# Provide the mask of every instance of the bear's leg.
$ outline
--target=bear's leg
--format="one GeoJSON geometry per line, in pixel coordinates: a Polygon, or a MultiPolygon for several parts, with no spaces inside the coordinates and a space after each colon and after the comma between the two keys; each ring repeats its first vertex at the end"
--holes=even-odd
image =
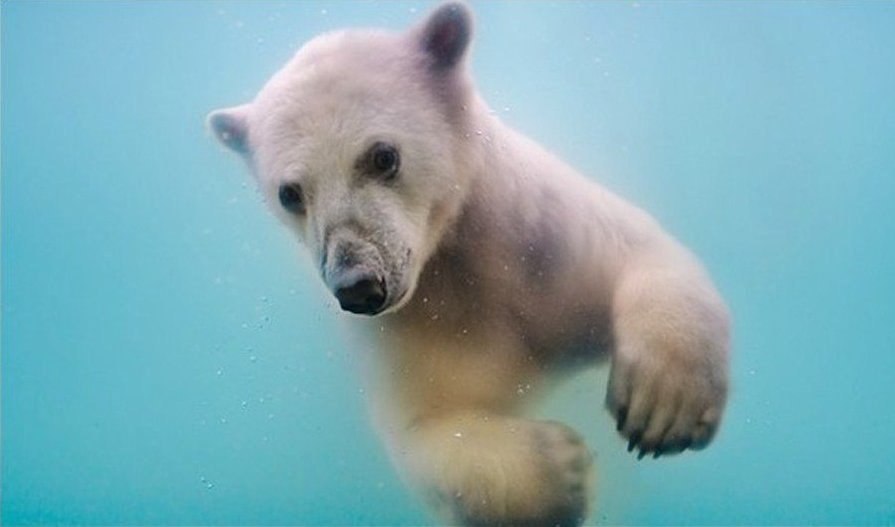
{"type": "Polygon", "coordinates": [[[459,524],[470,526],[511,526],[516,527],[579,526],[587,515],[592,462],[590,453],[577,433],[564,425],[555,422],[535,421],[484,413],[467,412],[427,418],[413,425],[399,441],[398,457],[411,477],[418,483],[437,508],[459,524]]]}
{"type": "Polygon", "coordinates": [[[679,452],[687,448],[700,448],[707,445],[719,425],[727,394],[728,315],[725,307],[711,284],[695,264],[672,268],[648,264],[633,267],[623,275],[617,287],[613,302],[613,317],[615,345],[606,403],[609,410],[616,416],[618,429],[629,441],[628,449],[640,448],[640,455],[679,452]]]}

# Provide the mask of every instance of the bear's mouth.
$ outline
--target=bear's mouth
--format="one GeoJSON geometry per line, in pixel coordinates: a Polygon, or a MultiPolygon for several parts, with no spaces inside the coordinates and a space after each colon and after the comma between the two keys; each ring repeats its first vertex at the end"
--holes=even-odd
{"type": "Polygon", "coordinates": [[[397,294],[387,302],[385,307],[379,311],[376,315],[389,314],[393,313],[402,308],[406,304],[406,300],[409,299],[408,289],[404,288],[397,294]]]}

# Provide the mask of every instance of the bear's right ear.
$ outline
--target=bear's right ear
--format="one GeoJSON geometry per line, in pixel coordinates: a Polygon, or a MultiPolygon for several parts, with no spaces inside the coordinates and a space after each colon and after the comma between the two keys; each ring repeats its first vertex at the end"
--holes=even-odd
{"type": "Polygon", "coordinates": [[[436,72],[444,72],[453,69],[457,64],[461,63],[471,39],[473,22],[471,12],[465,4],[458,2],[451,2],[439,6],[423,23],[421,30],[417,33],[419,44],[431,60],[430,69],[436,72]]]}
{"type": "Polygon", "coordinates": [[[206,120],[208,126],[217,138],[223,145],[240,154],[245,155],[249,154],[248,137],[248,118],[249,104],[216,110],[210,113],[206,120]]]}

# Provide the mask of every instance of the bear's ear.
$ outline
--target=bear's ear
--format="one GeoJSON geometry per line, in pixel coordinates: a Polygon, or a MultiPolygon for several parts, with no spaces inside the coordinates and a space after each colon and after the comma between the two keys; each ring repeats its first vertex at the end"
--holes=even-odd
{"type": "Polygon", "coordinates": [[[249,104],[216,110],[208,115],[206,121],[209,128],[223,145],[240,154],[245,155],[249,153],[248,138],[248,116],[249,104]]]}
{"type": "Polygon", "coordinates": [[[418,42],[430,59],[430,68],[434,71],[441,72],[450,70],[462,61],[471,39],[473,22],[471,12],[465,4],[457,2],[450,2],[440,6],[423,22],[422,27],[418,34],[418,42]]]}

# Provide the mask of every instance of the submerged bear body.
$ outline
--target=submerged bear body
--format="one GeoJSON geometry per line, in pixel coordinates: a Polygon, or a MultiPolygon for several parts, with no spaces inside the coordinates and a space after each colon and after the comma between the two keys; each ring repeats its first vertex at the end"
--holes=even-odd
{"type": "Polygon", "coordinates": [[[467,67],[472,21],[466,5],[446,4],[407,32],[348,31],[324,35],[306,44],[249,104],[213,112],[208,121],[219,139],[246,159],[275,214],[304,242],[326,286],[377,342],[372,407],[394,462],[446,520],[467,525],[579,525],[588,514],[592,473],[591,455],[576,432],[561,424],[525,418],[526,403],[563,374],[608,358],[611,369],[606,405],[617,421],[619,432],[643,454],[671,454],[708,445],[720,422],[727,395],[729,323],[726,308],[699,262],[644,212],[588,180],[530,140],[501,123],[476,92],[467,67]]]}

